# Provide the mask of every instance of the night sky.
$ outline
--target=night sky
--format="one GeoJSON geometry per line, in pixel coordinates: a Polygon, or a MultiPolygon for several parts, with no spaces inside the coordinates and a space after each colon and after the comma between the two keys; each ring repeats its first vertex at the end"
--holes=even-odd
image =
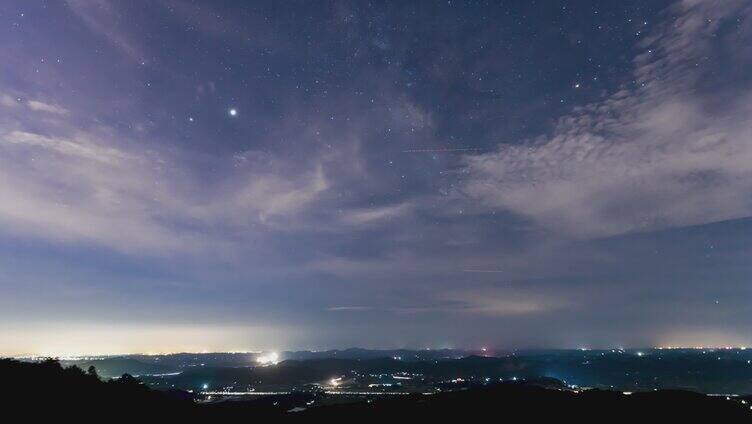
{"type": "Polygon", "coordinates": [[[601,1],[411,2],[41,1],[13,0],[0,2],[0,354],[57,354],[367,347],[470,348],[752,345],[752,1],[601,1]]]}

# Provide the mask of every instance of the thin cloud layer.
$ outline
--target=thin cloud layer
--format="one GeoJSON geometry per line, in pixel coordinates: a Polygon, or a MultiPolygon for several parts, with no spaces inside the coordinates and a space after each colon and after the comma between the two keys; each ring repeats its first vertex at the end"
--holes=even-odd
{"type": "Polygon", "coordinates": [[[744,2],[726,2],[721,6],[715,3],[686,1],[668,11],[677,18],[656,31],[638,47],[633,81],[601,101],[576,108],[573,113],[560,119],[551,135],[512,145],[500,145],[497,151],[464,158],[468,179],[463,189],[474,200],[490,208],[514,212],[554,231],[580,237],[597,237],[640,231],[701,224],[752,216],[752,141],[752,93],[748,84],[737,85],[732,91],[716,88],[735,77],[732,72],[719,74],[707,61],[728,59],[730,68],[746,69],[750,64],[748,55],[736,53],[745,49],[747,43],[725,29],[729,26],[750,26],[750,5],[744,2]]]}
{"type": "Polygon", "coordinates": [[[328,187],[321,163],[314,165],[309,171],[290,176],[284,168],[272,161],[256,162],[251,167],[235,167],[230,174],[213,183],[203,182],[186,164],[187,160],[137,148],[107,127],[85,132],[71,129],[65,121],[53,121],[44,131],[50,135],[9,128],[12,124],[7,121],[0,138],[0,177],[4,182],[0,187],[0,220],[5,228],[21,234],[28,233],[51,240],[79,243],[92,243],[123,252],[161,254],[172,252],[195,252],[231,248],[232,230],[250,230],[256,225],[270,225],[297,213],[328,187]]]}

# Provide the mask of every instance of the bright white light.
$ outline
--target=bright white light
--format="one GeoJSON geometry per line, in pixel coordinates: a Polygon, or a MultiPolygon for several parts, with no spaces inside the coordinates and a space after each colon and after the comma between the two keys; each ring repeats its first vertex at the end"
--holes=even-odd
{"type": "Polygon", "coordinates": [[[259,364],[264,365],[276,365],[279,361],[279,357],[277,353],[275,352],[270,352],[258,357],[257,356],[256,360],[259,364]]]}
{"type": "Polygon", "coordinates": [[[643,352],[637,352],[637,356],[641,357],[645,354],[643,352]]]}
{"type": "Polygon", "coordinates": [[[230,116],[237,116],[238,112],[237,109],[233,108],[230,108],[228,112],[230,116]]]}
{"type": "Polygon", "coordinates": [[[209,384],[205,383],[202,385],[202,389],[205,390],[207,390],[209,386],[207,385],[209,384]]]}
{"type": "Polygon", "coordinates": [[[340,384],[341,378],[332,378],[329,383],[330,383],[331,386],[336,387],[340,384]]]}

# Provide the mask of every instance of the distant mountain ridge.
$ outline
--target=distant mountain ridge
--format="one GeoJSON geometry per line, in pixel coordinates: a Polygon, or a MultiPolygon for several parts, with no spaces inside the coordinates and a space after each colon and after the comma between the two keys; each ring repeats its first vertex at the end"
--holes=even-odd
{"type": "Polygon", "coordinates": [[[177,372],[176,368],[159,364],[141,361],[130,357],[115,357],[109,358],[79,361],[61,361],[61,364],[65,366],[75,365],[83,369],[87,369],[90,367],[95,367],[99,375],[106,377],[118,377],[124,374],[130,374],[135,376],[161,374],[177,372]]]}

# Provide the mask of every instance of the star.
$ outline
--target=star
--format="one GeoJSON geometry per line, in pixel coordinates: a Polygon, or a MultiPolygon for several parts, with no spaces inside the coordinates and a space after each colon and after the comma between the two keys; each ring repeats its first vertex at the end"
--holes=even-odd
{"type": "Polygon", "coordinates": [[[234,117],[237,116],[238,112],[237,109],[233,108],[230,108],[228,112],[230,116],[234,117]]]}

